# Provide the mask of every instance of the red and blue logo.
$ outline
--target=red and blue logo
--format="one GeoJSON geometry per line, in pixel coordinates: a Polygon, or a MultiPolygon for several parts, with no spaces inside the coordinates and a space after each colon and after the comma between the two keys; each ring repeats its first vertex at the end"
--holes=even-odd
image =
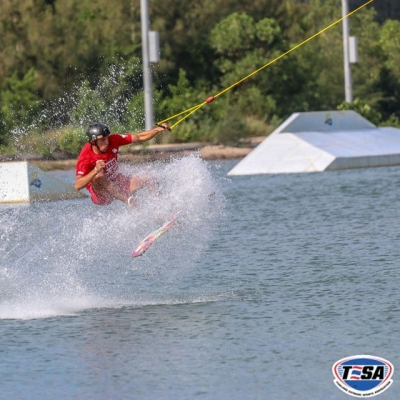
{"type": "Polygon", "coordinates": [[[380,394],[389,388],[393,382],[391,378],[394,371],[393,365],[388,361],[382,358],[369,355],[358,355],[347,357],[337,361],[332,367],[332,371],[335,378],[334,382],[339,389],[348,394],[357,397],[371,397],[380,394]]]}

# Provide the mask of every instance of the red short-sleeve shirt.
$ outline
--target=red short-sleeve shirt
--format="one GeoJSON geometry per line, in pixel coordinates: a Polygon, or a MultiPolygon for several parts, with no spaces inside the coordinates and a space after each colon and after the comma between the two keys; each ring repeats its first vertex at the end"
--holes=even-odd
{"type": "MultiPolygon", "coordinates": [[[[130,178],[118,172],[118,160],[117,162],[119,148],[120,146],[132,143],[132,135],[122,135],[114,134],[109,136],[109,145],[106,152],[99,154],[93,152],[91,143],[87,143],[82,149],[78,157],[76,168],[76,176],[84,176],[94,169],[97,160],[105,160],[105,165],[104,172],[107,178],[115,183],[121,191],[129,193],[130,183],[130,178]]],[[[96,193],[92,186],[91,181],[85,186],[90,193],[92,200],[95,204],[103,205],[110,204],[114,199],[106,193],[96,193]]]]}
{"type": "Polygon", "coordinates": [[[87,143],[82,149],[78,157],[76,168],[76,176],[84,176],[94,169],[97,160],[105,160],[105,165],[104,172],[107,178],[112,181],[115,180],[118,175],[118,161],[117,163],[119,147],[125,145],[132,143],[132,135],[123,135],[113,134],[109,136],[109,145],[107,150],[105,153],[97,154],[93,152],[91,142],[87,143]]]}

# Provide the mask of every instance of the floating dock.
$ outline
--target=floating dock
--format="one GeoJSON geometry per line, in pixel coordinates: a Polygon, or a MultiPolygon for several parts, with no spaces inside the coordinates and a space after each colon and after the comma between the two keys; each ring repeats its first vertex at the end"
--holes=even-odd
{"type": "Polygon", "coordinates": [[[285,121],[270,135],[228,173],[229,176],[240,175],[295,173],[316,172],[332,170],[400,165],[400,129],[392,127],[377,127],[354,111],[322,111],[318,112],[294,113],[285,121]]]}

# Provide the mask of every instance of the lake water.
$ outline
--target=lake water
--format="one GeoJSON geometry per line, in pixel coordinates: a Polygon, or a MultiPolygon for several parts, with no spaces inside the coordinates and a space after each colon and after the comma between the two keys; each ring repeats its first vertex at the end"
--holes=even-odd
{"type": "MultiPolygon", "coordinates": [[[[334,362],[347,356],[366,354],[385,358],[394,364],[393,385],[379,399],[399,399],[400,383],[396,369],[400,367],[400,225],[400,167],[367,169],[298,175],[282,175],[227,178],[226,173],[237,163],[231,161],[206,163],[195,157],[189,157],[170,163],[150,167],[161,181],[163,198],[154,198],[142,193],[140,210],[129,210],[120,202],[104,208],[93,206],[89,199],[0,207],[0,349],[1,399],[336,399],[351,398],[334,386],[331,368],[334,362]],[[180,222],[157,241],[142,258],[132,259],[130,254],[142,238],[170,215],[181,209],[180,222]]],[[[73,172],[57,172],[55,176],[73,182],[73,172]]]]}

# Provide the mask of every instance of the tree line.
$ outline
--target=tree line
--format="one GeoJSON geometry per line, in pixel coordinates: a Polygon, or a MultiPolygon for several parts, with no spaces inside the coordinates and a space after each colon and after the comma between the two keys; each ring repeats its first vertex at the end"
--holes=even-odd
{"type": "MultiPolygon", "coordinates": [[[[144,120],[142,85],[140,0],[18,0],[1,0],[2,10],[0,17],[0,73],[3,78],[0,82],[0,151],[39,151],[49,157],[59,150],[74,155],[84,139],[83,131],[91,121],[100,120],[109,123],[114,131],[134,131],[143,129],[144,120]]],[[[176,141],[215,141],[236,143],[241,137],[267,134],[292,112],[337,109],[355,109],[378,125],[400,125],[400,7],[395,0],[378,0],[350,17],[350,35],[358,36],[360,62],[352,65],[354,103],[344,103],[342,27],[338,24],[226,93],[188,118],[161,140],[176,141]]],[[[161,61],[153,66],[154,100],[156,120],[162,120],[202,102],[209,96],[219,92],[261,67],[341,17],[341,0],[201,0],[195,3],[184,0],[165,0],[161,2],[149,1],[151,29],[160,32],[161,61]]],[[[361,0],[349,0],[352,9],[366,3],[361,0]]]]}

